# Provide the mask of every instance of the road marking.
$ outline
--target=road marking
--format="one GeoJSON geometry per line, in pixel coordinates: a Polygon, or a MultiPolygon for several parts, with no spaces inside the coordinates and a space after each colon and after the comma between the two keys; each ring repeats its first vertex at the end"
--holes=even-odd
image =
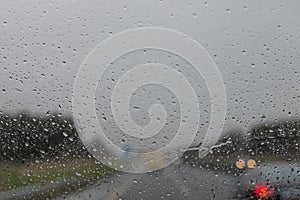
{"type": "Polygon", "coordinates": [[[105,198],[105,200],[117,200],[118,198],[119,197],[125,193],[133,184],[133,180],[136,179],[140,178],[141,176],[141,174],[135,174],[133,175],[123,183],[120,187],[115,190],[116,191],[110,194],[110,195],[105,198]]]}

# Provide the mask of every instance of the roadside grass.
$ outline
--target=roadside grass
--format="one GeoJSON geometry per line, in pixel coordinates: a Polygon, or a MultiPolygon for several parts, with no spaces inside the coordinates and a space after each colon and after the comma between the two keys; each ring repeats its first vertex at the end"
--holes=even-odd
{"type": "Polygon", "coordinates": [[[61,159],[42,161],[31,161],[23,162],[19,161],[0,163],[0,191],[6,191],[26,186],[49,184],[54,184],[58,181],[72,182],[76,182],[81,185],[85,185],[99,180],[104,179],[114,172],[114,170],[102,164],[91,158],[79,159],[73,159],[61,159]]]}

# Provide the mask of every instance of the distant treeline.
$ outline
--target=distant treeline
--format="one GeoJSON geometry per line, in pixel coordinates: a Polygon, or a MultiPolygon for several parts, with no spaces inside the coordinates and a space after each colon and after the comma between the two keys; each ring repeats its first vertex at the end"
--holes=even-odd
{"type": "Polygon", "coordinates": [[[263,154],[267,153],[272,154],[286,156],[300,156],[300,121],[294,120],[288,120],[290,121],[285,121],[266,123],[254,126],[251,130],[251,136],[249,142],[250,146],[252,150],[255,154],[263,154]]]}
{"type": "Polygon", "coordinates": [[[82,156],[89,155],[82,144],[75,129],[73,121],[71,117],[63,117],[56,114],[43,117],[38,116],[38,117],[24,113],[22,114],[14,115],[0,114],[0,151],[1,149],[0,160],[10,160],[35,159],[39,159],[59,157],[82,156]]]}
{"type": "MultiPolygon", "coordinates": [[[[0,114],[0,160],[12,160],[53,158],[58,157],[84,157],[89,155],[83,144],[81,142],[76,131],[72,117],[67,117],[56,114],[43,117],[30,115],[25,113],[16,115],[0,114]]],[[[248,135],[241,132],[235,131],[230,134],[219,142],[219,146],[213,149],[212,155],[239,155],[243,154],[250,155],[264,155],[293,156],[300,157],[300,121],[293,120],[270,123],[264,123],[253,126],[248,135]]]]}
{"type": "Polygon", "coordinates": [[[235,132],[228,134],[228,136],[220,141],[219,144],[223,143],[227,144],[213,150],[213,154],[218,154],[227,155],[231,154],[242,155],[264,155],[262,156],[270,155],[284,157],[300,157],[300,121],[294,120],[287,120],[289,121],[284,121],[265,123],[257,124],[252,127],[247,135],[241,132],[239,133],[235,131],[235,132]]]}

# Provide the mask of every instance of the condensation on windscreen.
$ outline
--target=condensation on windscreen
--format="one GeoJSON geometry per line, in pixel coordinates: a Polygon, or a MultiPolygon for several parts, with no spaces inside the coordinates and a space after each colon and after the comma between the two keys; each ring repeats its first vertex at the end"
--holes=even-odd
{"type": "MultiPolygon", "coordinates": [[[[300,132],[299,109],[300,67],[299,45],[300,35],[298,1],[216,1],[169,1],[165,0],[137,1],[29,1],[0,2],[0,144],[1,148],[0,161],[0,189],[3,199],[41,199],[50,198],[85,199],[244,199],[250,198],[299,199],[300,192],[299,170],[299,142],[300,132]],[[195,57],[189,52],[181,53],[185,48],[176,48],[181,41],[172,41],[173,36],[165,39],[174,45],[174,52],[149,46],[122,53],[113,58],[98,81],[90,84],[91,76],[82,77],[83,82],[78,82],[79,67],[90,69],[84,63],[94,48],[124,32],[149,27],[174,31],[186,35],[186,41],[196,41],[205,51],[216,71],[200,72],[195,64],[201,56],[195,57]],[[123,92],[115,89],[120,79],[127,80],[124,84],[135,84],[137,77],[128,72],[146,64],[152,73],[157,66],[167,66],[156,77],[167,75],[162,85],[155,81],[140,85],[132,92],[128,101],[129,117],[121,114],[116,118],[121,111],[112,107],[124,104],[125,99],[111,100],[115,91],[117,96],[123,92]],[[198,124],[192,141],[185,141],[186,137],[181,138],[184,145],[178,145],[160,155],[160,150],[172,140],[181,126],[186,123],[198,124]],[[74,114],[74,85],[87,92],[79,95],[86,103],[87,108],[94,107],[95,117],[82,122],[88,111],[74,114]],[[106,138],[122,151],[121,155],[108,151],[102,143],[89,146],[98,132],[92,121],[96,119],[106,138]],[[216,112],[219,118],[225,110],[227,115],[217,121],[222,131],[215,142],[203,142],[216,112]],[[135,122],[137,128],[144,127],[153,122],[153,135],[147,136],[130,132],[124,124],[135,122]],[[195,97],[199,106],[184,115],[182,109],[186,99],[195,97]],[[218,87],[224,88],[225,94],[218,93],[214,95],[208,81],[217,79],[224,83],[218,87]],[[189,83],[194,93],[190,95],[184,81],[189,83]],[[174,92],[183,87],[184,98],[174,92]],[[165,86],[174,82],[178,83],[175,89],[165,86]],[[227,104],[219,104],[213,110],[214,102],[219,101],[227,104]],[[93,98],[85,99],[92,90],[93,98]],[[193,112],[197,113],[197,118],[192,117],[193,112]]],[[[103,55],[110,55],[117,46],[115,44],[103,51],[103,55]]],[[[155,37],[145,36],[144,41],[156,41],[155,37]]],[[[145,71],[140,77],[153,75],[145,71]]],[[[119,44],[126,46],[131,40],[119,44]]],[[[189,135],[189,129],[182,133],[189,135]]]]}

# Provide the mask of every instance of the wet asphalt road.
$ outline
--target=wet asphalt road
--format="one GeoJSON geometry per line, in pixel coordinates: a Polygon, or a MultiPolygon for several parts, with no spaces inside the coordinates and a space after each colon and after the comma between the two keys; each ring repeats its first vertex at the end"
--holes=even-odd
{"type": "Polygon", "coordinates": [[[118,173],[105,182],[101,182],[95,185],[78,191],[63,198],[65,199],[112,200],[118,199],[127,200],[147,200],[170,199],[175,200],[179,199],[198,200],[208,200],[215,199],[219,200],[230,199],[236,199],[236,195],[240,190],[240,188],[254,188],[253,184],[263,184],[268,180],[273,184],[281,187],[281,193],[282,199],[300,199],[300,163],[292,164],[285,162],[277,162],[275,163],[263,164],[259,165],[253,170],[247,170],[243,173],[237,176],[228,173],[215,171],[207,169],[202,169],[197,166],[193,166],[181,164],[174,164],[155,172],[143,174],[134,174],[118,173]]]}
{"type": "Polygon", "coordinates": [[[134,174],[118,173],[105,183],[100,183],[91,187],[87,188],[65,197],[65,199],[73,199],[106,200],[120,199],[127,200],[133,200],[137,199],[141,200],[176,199],[198,199],[206,200],[217,199],[233,199],[233,194],[236,190],[237,180],[234,176],[220,172],[203,169],[182,164],[177,165],[172,165],[159,171],[143,174],[134,174]]]}

